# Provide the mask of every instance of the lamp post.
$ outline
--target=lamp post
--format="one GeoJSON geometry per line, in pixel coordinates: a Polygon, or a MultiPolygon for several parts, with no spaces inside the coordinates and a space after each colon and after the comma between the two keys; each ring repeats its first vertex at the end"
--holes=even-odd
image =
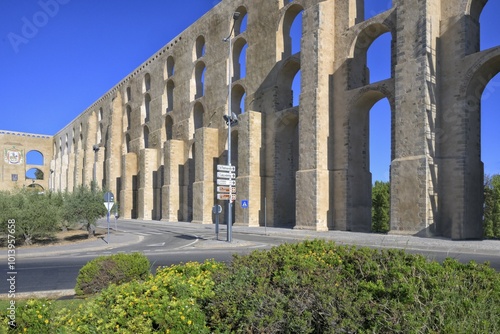
{"type": "Polygon", "coordinates": [[[94,190],[95,192],[96,184],[96,177],[97,159],[98,155],[99,147],[96,143],[94,146],[93,144],[94,158],[93,175],[93,179],[91,188],[93,192],[94,190]]]}
{"type": "MultiPolygon", "coordinates": [[[[232,114],[231,109],[232,79],[232,45],[231,38],[234,28],[236,22],[240,16],[240,12],[234,12],[232,16],[233,21],[231,29],[229,35],[223,39],[224,42],[228,42],[229,46],[228,71],[228,108],[227,112],[228,138],[228,148],[227,165],[231,166],[231,132],[232,114]]],[[[232,242],[232,195],[231,186],[229,186],[229,191],[227,227],[227,242],[232,242]]]]}

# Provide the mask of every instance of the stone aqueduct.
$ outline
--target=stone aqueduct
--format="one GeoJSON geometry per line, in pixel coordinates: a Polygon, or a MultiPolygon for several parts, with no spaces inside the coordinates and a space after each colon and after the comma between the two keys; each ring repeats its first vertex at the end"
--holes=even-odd
{"type": "Polygon", "coordinates": [[[118,195],[121,217],[160,220],[212,223],[212,207],[215,202],[216,165],[227,163],[227,128],[223,118],[228,106],[228,46],[221,41],[231,29],[233,11],[241,12],[231,43],[233,47],[232,108],[240,120],[232,133],[232,164],[237,166],[237,200],[249,199],[248,210],[235,205],[234,224],[253,226],[263,225],[265,211],[268,226],[292,226],[299,229],[369,231],[371,224],[371,175],[369,167],[369,111],[377,101],[387,97],[391,110],[391,230],[395,233],[419,233],[459,239],[482,237],[483,170],[480,148],[480,104],[482,92],[490,79],[500,71],[500,47],[479,51],[479,16],[488,0],[393,0],[392,9],[364,20],[364,0],[224,0],[175,38],[109,91],[52,138],[53,148],[49,186],[53,190],[70,190],[81,184],[89,185],[94,178],[103,186],[118,195]],[[392,72],[386,80],[370,83],[366,52],[375,39],[387,32],[391,34],[392,72]],[[290,38],[290,27],[299,13],[302,17],[302,39],[290,38]],[[301,75],[300,102],[294,106],[292,81],[299,70],[301,75]],[[300,43],[300,51],[294,52],[294,43],[300,43]]]}

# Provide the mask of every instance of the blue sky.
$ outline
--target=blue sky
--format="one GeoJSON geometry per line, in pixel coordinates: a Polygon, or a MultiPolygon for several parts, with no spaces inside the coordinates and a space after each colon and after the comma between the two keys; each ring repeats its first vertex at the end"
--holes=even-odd
{"type": "MultiPolygon", "coordinates": [[[[1,38],[0,57],[0,74],[1,110],[0,129],[6,130],[54,135],[95,101],[148,58],[219,2],[218,0],[0,0],[0,7],[0,34],[1,38]]],[[[483,158],[487,173],[500,173],[500,155],[498,150],[500,118],[500,76],[496,76],[488,87],[489,97],[483,104],[483,158]]],[[[374,180],[388,180],[388,172],[390,148],[388,108],[386,100],[381,100],[371,111],[372,118],[371,165],[374,180]]],[[[488,26],[483,28],[482,49],[500,44],[500,26],[493,14],[500,13],[500,0],[490,0],[482,19],[488,26]]],[[[373,77],[389,66],[386,55],[376,53],[376,45],[370,49],[369,65],[373,77]]],[[[390,0],[367,0],[366,16],[372,16],[390,7],[390,0]]],[[[384,43],[383,37],[378,43],[384,43]]]]}

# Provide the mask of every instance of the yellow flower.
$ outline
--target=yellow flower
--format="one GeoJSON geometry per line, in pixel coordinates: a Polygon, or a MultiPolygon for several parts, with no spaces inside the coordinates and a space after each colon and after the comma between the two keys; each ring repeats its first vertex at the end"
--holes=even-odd
{"type": "Polygon", "coordinates": [[[181,317],[181,320],[185,321],[183,320],[185,320],[185,316],[183,314],[181,317]]]}
{"type": "Polygon", "coordinates": [[[189,325],[193,324],[192,323],[191,319],[190,321],[189,319],[187,323],[189,324],[187,325],[189,325]]]}
{"type": "Polygon", "coordinates": [[[45,324],[48,324],[49,322],[49,320],[47,318],[45,321],[45,324]]]}
{"type": "Polygon", "coordinates": [[[40,320],[42,317],[42,315],[39,314],[38,317],[40,320]]]}

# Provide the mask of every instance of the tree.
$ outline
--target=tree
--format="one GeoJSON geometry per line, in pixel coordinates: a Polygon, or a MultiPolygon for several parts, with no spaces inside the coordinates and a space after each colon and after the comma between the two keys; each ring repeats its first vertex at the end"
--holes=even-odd
{"type": "Polygon", "coordinates": [[[500,175],[497,174],[492,176],[485,175],[484,194],[484,238],[500,238],[500,175]]]}
{"type": "Polygon", "coordinates": [[[105,215],[107,211],[103,203],[103,191],[93,191],[89,188],[84,186],[79,186],[74,192],[65,194],[63,214],[63,218],[70,223],[81,223],[85,224],[89,237],[94,236],[95,226],[97,219],[105,215]]]}
{"type": "Polygon", "coordinates": [[[34,175],[35,175],[35,179],[38,180],[42,180],[44,179],[44,175],[43,171],[39,170],[41,169],[36,169],[34,175]]]}
{"type": "Polygon", "coordinates": [[[51,236],[54,232],[58,230],[61,219],[61,209],[60,204],[53,198],[51,194],[42,194],[28,189],[24,189],[16,193],[10,195],[8,199],[8,218],[15,220],[15,235],[24,239],[25,245],[31,245],[34,238],[41,237],[51,236]]]}
{"type": "Polygon", "coordinates": [[[390,229],[390,183],[388,182],[376,181],[372,189],[372,231],[378,233],[387,233],[390,229]]]}

